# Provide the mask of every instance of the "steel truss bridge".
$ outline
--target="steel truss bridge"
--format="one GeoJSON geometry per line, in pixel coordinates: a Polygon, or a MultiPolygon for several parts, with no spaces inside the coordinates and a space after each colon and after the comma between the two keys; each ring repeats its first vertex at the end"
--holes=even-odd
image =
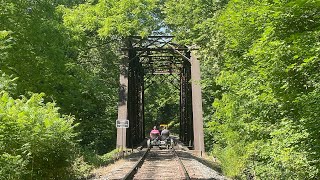
{"type": "Polygon", "coordinates": [[[123,50],[123,55],[120,67],[120,88],[118,110],[118,120],[129,120],[129,129],[121,128],[117,128],[117,147],[123,148],[135,146],[142,142],[145,138],[144,96],[144,91],[148,85],[148,79],[152,76],[160,74],[177,74],[180,82],[180,131],[179,136],[180,140],[187,145],[191,145],[196,150],[204,151],[203,129],[202,110],[202,102],[200,82],[200,67],[199,62],[192,51],[196,49],[191,49],[185,46],[182,46],[173,42],[173,36],[149,36],[145,38],[138,36],[129,36],[126,41],[123,50]]]}

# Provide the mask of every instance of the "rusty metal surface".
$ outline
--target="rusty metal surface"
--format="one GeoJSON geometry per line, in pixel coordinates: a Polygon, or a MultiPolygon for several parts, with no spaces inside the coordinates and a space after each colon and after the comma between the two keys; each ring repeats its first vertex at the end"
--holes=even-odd
{"type": "Polygon", "coordinates": [[[135,164],[132,168],[123,179],[126,180],[131,180],[135,174],[144,162],[146,157],[150,150],[150,148],[147,149],[147,150],[142,156],[135,164]]]}
{"type": "MultiPolygon", "coordinates": [[[[144,75],[141,62],[140,62],[138,58],[136,58],[129,63],[128,84],[129,84],[128,95],[128,118],[130,121],[130,125],[127,131],[127,137],[126,135],[128,147],[133,147],[140,143],[144,138],[144,105],[143,101],[144,93],[143,94],[144,88],[144,75]]],[[[135,56],[136,52],[132,52],[131,54],[130,52],[130,57],[135,56]]]]}
{"type": "Polygon", "coordinates": [[[136,165],[141,159],[141,158],[146,151],[146,149],[143,150],[138,152],[136,152],[134,153],[106,167],[102,167],[97,169],[93,172],[94,176],[91,180],[107,180],[105,179],[111,180],[115,180],[124,179],[128,173],[132,170],[132,168],[136,166],[136,165]]]}
{"type": "Polygon", "coordinates": [[[179,137],[180,141],[186,144],[187,145],[192,146],[193,144],[193,122],[192,105],[192,101],[191,82],[190,84],[191,76],[191,65],[189,61],[184,60],[182,70],[181,68],[180,83],[180,130],[179,137]]]}

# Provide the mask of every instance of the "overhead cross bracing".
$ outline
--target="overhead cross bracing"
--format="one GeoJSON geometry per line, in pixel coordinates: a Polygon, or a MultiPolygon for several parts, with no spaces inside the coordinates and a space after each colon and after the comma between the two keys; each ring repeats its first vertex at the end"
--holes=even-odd
{"type": "Polygon", "coordinates": [[[180,69],[182,68],[182,64],[181,55],[176,52],[178,51],[182,54],[184,54],[191,49],[177,44],[173,42],[174,36],[148,36],[147,38],[143,38],[139,36],[129,36],[129,48],[124,48],[124,50],[133,51],[137,53],[131,60],[138,58],[142,65],[144,70],[144,74],[167,74],[180,73],[180,69]]]}

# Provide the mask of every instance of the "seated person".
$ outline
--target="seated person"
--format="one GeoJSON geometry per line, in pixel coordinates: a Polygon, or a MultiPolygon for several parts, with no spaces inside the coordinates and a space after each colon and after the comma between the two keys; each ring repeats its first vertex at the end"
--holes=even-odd
{"type": "Polygon", "coordinates": [[[168,138],[170,133],[170,132],[165,126],[161,133],[161,140],[164,140],[168,138]]]}
{"type": "Polygon", "coordinates": [[[150,133],[150,139],[152,139],[152,140],[157,138],[161,135],[160,134],[159,130],[157,130],[156,126],[154,126],[152,131],[150,133]]]}

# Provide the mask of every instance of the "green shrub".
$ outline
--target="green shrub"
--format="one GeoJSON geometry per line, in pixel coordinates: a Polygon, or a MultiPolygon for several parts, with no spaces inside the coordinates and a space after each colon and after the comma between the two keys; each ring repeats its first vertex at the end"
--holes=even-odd
{"type": "Polygon", "coordinates": [[[115,149],[103,155],[99,155],[95,153],[92,149],[87,148],[83,148],[81,153],[76,158],[72,167],[73,175],[75,179],[86,179],[90,177],[91,173],[92,170],[96,167],[98,167],[106,165],[112,162],[118,157],[119,149],[115,149]]]}
{"type": "Polygon", "coordinates": [[[101,155],[99,155],[90,149],[86,148],[83,148],[81,153],[81,157],[83,157],[84,161],[91,165],[95,167],[99,167],[100,166],[109,164],[111,162],[116,159],[117,156],[120,151],[119,149],[115,149],[105,154],[101,155]]]}
{"type": "Polygon", "coordinates": [[[20,99],[13,99],[7,92],[3,91],[0,94],[0,168],[0,179],[69,179],[71,168],[75,157],[74,152],[75,145],[73,141],[75,134],[73,131],[73,117],[69,116],[62,116],[58,113],[58,109],[54,103],[43,103],[43,98],[44,94],[34,94],[29,98],[23,97],[20,99]]]}
{"type": "Polygon", "coordinates": [[[100,165],[104,165],[109,163],[115,160],[119,154],[120,150],[121,149],[115,149],[103,155],[99,156],[100,161],[100,165]]]}
{"type": "Polygon", "coordinates": [[[75,160],[72,166],[72,170],[74,179],[84,179],[90,176],[91,171],[94,167],[94,166],[89,164],[85,161],[84,156],[78,156],[75,160]]]}
{"type": "Polygon", "coordinates": [[[21,179],[22,177],[23,176],[27,174],[27,168],[26,170],[27,160],[22,158],[21,155],[16,155],[16,156],[6,153],[2,153],[4,154],[0,154],[0,167],[1,165],[0,172],[0,178],[7,179],[21,179]]]}

